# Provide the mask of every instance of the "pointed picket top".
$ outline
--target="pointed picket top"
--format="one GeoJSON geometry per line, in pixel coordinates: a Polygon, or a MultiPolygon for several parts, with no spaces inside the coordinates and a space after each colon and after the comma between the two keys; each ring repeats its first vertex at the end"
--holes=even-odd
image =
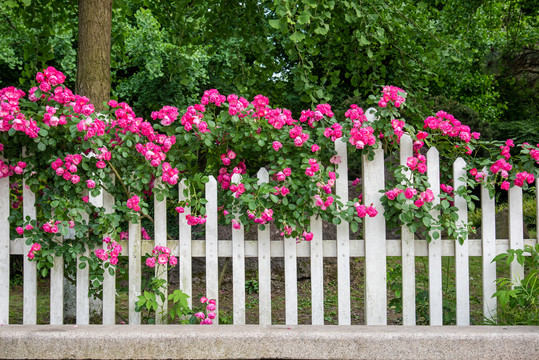
{"type": "Polygon", "coordinates": [[[269,174],[266,168],[263,167],[259,169],[259,170],[257,173],[258,180],[258,184],[269,182],[269,174]]]}
{"type": "Polygon", "coordinates": [[[376,120],[377,119],[375,113],[376,115],[377,110],[375,108],[371,107],[372,108],[368,108],[365,112],[365,115],[367,119],[367,121],[372,122],[376,120]]]}

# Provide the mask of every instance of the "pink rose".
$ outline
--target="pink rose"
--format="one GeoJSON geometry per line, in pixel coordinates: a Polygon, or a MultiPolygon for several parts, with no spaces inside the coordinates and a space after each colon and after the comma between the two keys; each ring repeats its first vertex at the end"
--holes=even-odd
{"type": "Polygon", "coordinates": [[[87,183],[87,187],[90,188],[95,188],[96,185],[94,180],[87,180],[86,183],[87,183]]]}
{"type": "Polygon", "coordinates": [[[155,267],[155,258],[151,257],[148,257],[146,260],[146,265],[151,268],[155,267]]]}
{"type": "Polygon", "coordinates": [[[16,232],[20,235],[22,235],[24,233],[24,229],[23,228],[19,226],[19,227],[16,228],[16,232]]]}
{"type": "Polygon", "coordinates": [[[168,260],[168,258],[167,254],[160,254],[158,257],[157,262],[162,265],[167,264],[168,260]]]}

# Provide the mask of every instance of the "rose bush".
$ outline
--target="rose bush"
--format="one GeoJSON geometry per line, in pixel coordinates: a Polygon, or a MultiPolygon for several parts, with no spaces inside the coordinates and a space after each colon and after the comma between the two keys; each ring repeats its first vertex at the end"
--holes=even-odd
{"type": "MultiPolygon", "coordinates": [[[[523,144],[518,155],[511,140],[497,148],[498,144],[482,142],[479,135],[450,115],[442,111],[425,119],[424,129],[414,129],[401,119],[399,112],[406,104],[407,93],[397,87],[385,86],[379,98],[375,121],[369,122],[364,109],[352,104],[342,119],[336,119],[330,104],[319,104],[315,109],[302,111],[297,121],[287,109],[271,107],[268,98],[258,95],[251,101],[233,94],[225,96],[214,89],[204,92],[200,102],[188,107],[184,113],[172,106],[165,106],[146,120],[137,116],[128,104],[112,100],[98,114],[88,98],[75,94],[63,85],[65,76],[50,66],[36,76],[36,85],[26,93],[14,87],[0,89],[0,177],[10,176],[12,185],[11,238],[25,237],[28,245],[37,243],[42,247],[32,253],[43,276],[52,265],[52,254],[64,256],[69,265],[87,248],[100,248],[105,237],[110,245],[124,237],[128,221],[137,222],[141,218],[152,219],[151,195],[161,201],[166,198],[172,211],[182,213],[189,207],[188,225],[204,224],[206,220],[204,190],[211,174],[219,182],[219,222],[237,228],[274,223],[282,235],[302,240],[311,240],[310,219],[314,214],[335,225],[347,220],[355,233],[363,216],[377,216],[378,209],[357,199],[341,199],[335,195],[336,167],[341,160],[335,153],[335,141],[345,141],[350,149],[372,158],[372,150],[382,145],[390,156],[398,145],[403,134],[408,133],[414,141],[414,152],[405,166],[397,165],[394,157],[388,156],[388,163],[394,175],[381,195],[390,226],[408,225],[416,232],[422,223],[427,239],[430,230],[448,229],[449,237],[462,239],[467,229],[460,227],[453,203],[455,194],[464,196],[472,208],[476,199],[470,191],[480,181],[507,190],[510,185],[526,187],[533,182],[539,160],[539,147],[523,144]],[[426,177],[427,167],[425,153],[433,145],[440,150],[442,169],[441,215],[436,219],[429,214],[434,205],[434,196],[426,177]],[[468,187],[452,188],[452,172],[446,167],[459,156],[468,162],[468,187]],[[36,195],[36,219],[23,218],[21,207],[22,180],[36,195]],[[115,197],[112,213],[92,203],[89,198],[96,195],[105,190],[115,197]],[[269,173],[269,183],[259,183],[256,172],[264,166],[269,173]],[[186,188],[183,194],[187,200],[178,200],[178,184],[183,181],[186,188]],[[67,236],[70,230],[76,235],[59,243],[59,235],[67,236]]],[[[111,245],[110,254],[105,249],[84,258],[94,270],[99,270],[102,258],[111,256],[116,248],[111,245]]]]}

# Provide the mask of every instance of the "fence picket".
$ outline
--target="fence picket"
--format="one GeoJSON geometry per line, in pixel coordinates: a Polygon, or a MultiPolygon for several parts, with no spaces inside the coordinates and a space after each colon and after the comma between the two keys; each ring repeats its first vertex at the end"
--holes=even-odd
{"type": "MultiPolygon", "coordinates": [[[[350,265],[349,248],[350,230],[348,221],[342,221],[337,227],[337,252],[338,284],[338,317],[340,325],[351,325],[350,300],[350,265]]],[[[347,143],[340,139],[335,142],[335,150],[340,158],[340,162],[335,169],[338,176],[336,183],[336,195],[339,196],[344,205],[349,200],[348,187],[348,172],[347,143]]]]}
{"type": "MultiPolygon", "coordinates": [[[[245,325],[245,253],[244,230],[243,224],[239,229],[232,229],[232,253],[233,275],[233,321],[234,325],[245,325]]],[[[241,175],[237,174],[233,174],[231,181],[234,184],[239,184],[241,181],[241,175]]],[[[238,213],[236,215],[236,221],[240,222],[238,213]]]]}
{"type": "MultiPolygon", "coordinates": [[[[482,254],[483,276],[482,280],[483,290],[483,316],[488,319],[492,320],[496,318],[497,300],[493,295],[496,291],[496,264],[491,261],[495,257],[496,251],[496,230],[495,207],[495,198],[490,198],[489,190],[483,183],[481,186],[481,214],[482,218],[481,223],[482,235],[482,254]]],[[[482,170],[487,172],[486,168],[482,170]]]]}
{"type": "MultiPolygon", "coordinates": [[[[522,188],[517,186],[512,186],[509,191],[509,247],[512,249],[523,249],[523,211],[522,188]]],[[[517,261],[513,261],[510,266],[510,278],[516,286],[524,277],[524,268],[517,261]]]]}
{"type": "MultiPolygon", "coordinates": [[[[218,258],[218,205],[217,180],[211,175],[207,184],[206,182],[205,194],[208,201],[206,205],[206,211],[207,219],[205,227],[206,231],[206,296],[210,299],[215,299],[217,309],[219,309],[219,288],[218,279],[219,275],[218,258]]],[[[219,323],[219,317],[217,316],[213,321],[214,325],[219,323]]]]}
{"type": "MultiPolygon", "coordinates": [[[[429,269],[429,313],[430,325],[443,325],[443,320],[442,284],[442,242],[441,233],[437,240],[433,238],[434,231],[430,231],[432,239],[428,245],[429,269]]],[[[440,174],[439,153],[437,149],[433,147],[427,153],[427,174],[428,180],[434,195],[433,206],[440,205],[440,174]]],[[[437,219],[440,213],[437,209],[430,212],[434,219],[437,219]]]]}
{"type": "MultiPolygon", "coordinates": [[[[63,324],[64,311],[63,307],[64,291],[64,261],[63,256],[57,256],[53,255],[53,266],[50,271],[50,325],[59,325],[63,324]]],[[[63,242],[63,236],[59,236],[56,241],[63,242]]]]}
{"type": "MultiPolygon", "coordinates": [[[[107,268],[104,273],[103,286],[103,325],[111,325],[115,324],[116,310],[116,275],[111,275],[107,268]]],[[[106,213],[112,213],[112,207],[114,204],[114,197],[109,193],[103,190],[103,206],[106,213]]],[[[106,243],[103,244],[105,249],[107,247],[106,243]]]]}
{"type": "MultiPolygon", "coordinates": [[[[455,239],[455,268],[457,313],[456,318],[457,325],[462,326],[466,326],[470,325],[469,268],[469,251],[468,236],[466,235],[462,245],[455,239]]],[[[458,158],[453,165],[453,178],[455,191],[462,186],[466,186],[466,182],[459,179],[467,177],[465,169],[466,163],[462,158],[458,158]]],[[[458,226],[467,227],[468,222],[467,203],[463,196],[455,195],[455,206],[459,217],[458,226]]]]}
{"type": "Polygon", "coordinates": [[[368,161],[367,157],[363,155],[363,192],[366,206],[373,204],[379,212],[374,218],[364,217],[365,248],[365,321],[367,325],[386,325],[387,321],[386,248],[386,225],[384,217],[384,209],[380,201],[380,191],[384,186],[384,158],[383,149],[380,147],[374,150],[374,160],[368,161]]]}
{"type": "Polygon", "coordinates": [[[324,289],[323,266],[323,226],[321,218],[313,216],[311,219],[311,230],[314,235],[312,240],[310,243],[311,278],[312,311],[312,325],[324,325],[324,289]]]}
{"type": "MultiPolygon", "coordinates": [[[[158,201],[156,196],[154,196],[154,245],[167,247],[167,220],[166,197],[162,201],[158,201]]],[[[161,310],[156,312],[156,324],[163,324],[163,314],[166,314],[168,310],[168,293],[166,287],[162,291],[165,297],[165,301],[161,301],[161,297],[158,297],[157,301],[161,310]]],[[[156,266],[155,273],[157,278],[168,281],[168,272],[162,271],[160,275],[156,266]]],[[[160,185],[160,181],[156,181],[156,186],[160,185]]]]}
{"type": "MultiPolygon", "coordinates": [[[[189,296],[187,300],[189,307],[192,307],[192,254],[191,241],[192,235],[191,230],[191,226],[187,224],[186,216],[191,214],[191,210],[190,206],[185,206],[185,212],[179,214],[179,289],[189,296]]],[[[184,191],[189,191],[184,179],[179,183],[179,201],[188,201],[189,197],[184,194],[184,191]]]]}
{"type": "Polygon", "coordinates": [[[140,218],[137,223],[129,222],[129,280],[129,325],[139,325],[141,322],[141,313],[135,311],[136,303],[138,300],[138,296],[141,295],[141,277],[142,273],[141,262],[141,223],[140,218]]]}
{"type": "Polygon", "coordinates": [[[9,194],[10,190],[10,181],[9,177],[0,178],[0,325],[9,323],[9,307],[10,273],[10,225],[8,220],[10,212],[10,198],[9,194]]]}
{"type": "MultiPolygon", "coordinates": [[[[416,324],[415,282],[415,259],[414,238],[414,234],[409,230],[408,226],[403,225],[401,228],[402,236],[401,235],[402,243],[402,301],[403,325],[411,326],[416,324]]],[[[406,166],[408,157],[413,156],[413,145],[411,137],[407,134],[405,134],[401,137],[400,144],[400,165],[406,166]]],[[[410,180],[412,177],[411,171],[407,170],[407,176],[410,180]]]]}
{"type": "MultiPolygon", "coordinates": [[[[268,224],[263,231],[258,227],[258,274],[259,296],[259,324],[264,326],[267,325],[271,325],[271,268],[270,225],[268,224]]],[[[269,175],[266,169],[263,168],[258,171],[258,185],[269,182],[269,175]]]]}
{"type": "MultiPolygon", "coordinates": [[[[36,263],[29,261],[27,256],[23,256],[23,271],[24,275],[23,284],[23,292],[24,296],[23,305],[23,324],[36,324],[37,320],[37,274],[36,263]]],[[[32,220],[36,220],[35,195],[26,184],[26,180],[23,180],[23,217],[25,220],[28,215],[32,220]]],[[[25,244],[24,249],[24,255],[30,250],[31,246],[25,244]]]]}
{"type": "Polygon", "coordinates": [[[296,244],[295,238],[285,237],[283,242],[284,250],[285,283],[285,297],[286,325],[297,325],[298,321],[297,292],[297,267],[296,244]]]}

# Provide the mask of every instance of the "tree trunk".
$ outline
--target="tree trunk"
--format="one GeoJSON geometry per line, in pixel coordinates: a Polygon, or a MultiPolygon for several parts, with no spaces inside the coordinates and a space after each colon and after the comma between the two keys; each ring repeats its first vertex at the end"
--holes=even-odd
{"type": "Polygon", "coordinates": [[[77,94],[88,97],[98,112],[103,109],[103,102],[110,100],[110,68],[111,46],[111,27],[112,5],[113,0],[79,0],[79,24],[77,66],[77,76],[75,90],[77,94]]]}

